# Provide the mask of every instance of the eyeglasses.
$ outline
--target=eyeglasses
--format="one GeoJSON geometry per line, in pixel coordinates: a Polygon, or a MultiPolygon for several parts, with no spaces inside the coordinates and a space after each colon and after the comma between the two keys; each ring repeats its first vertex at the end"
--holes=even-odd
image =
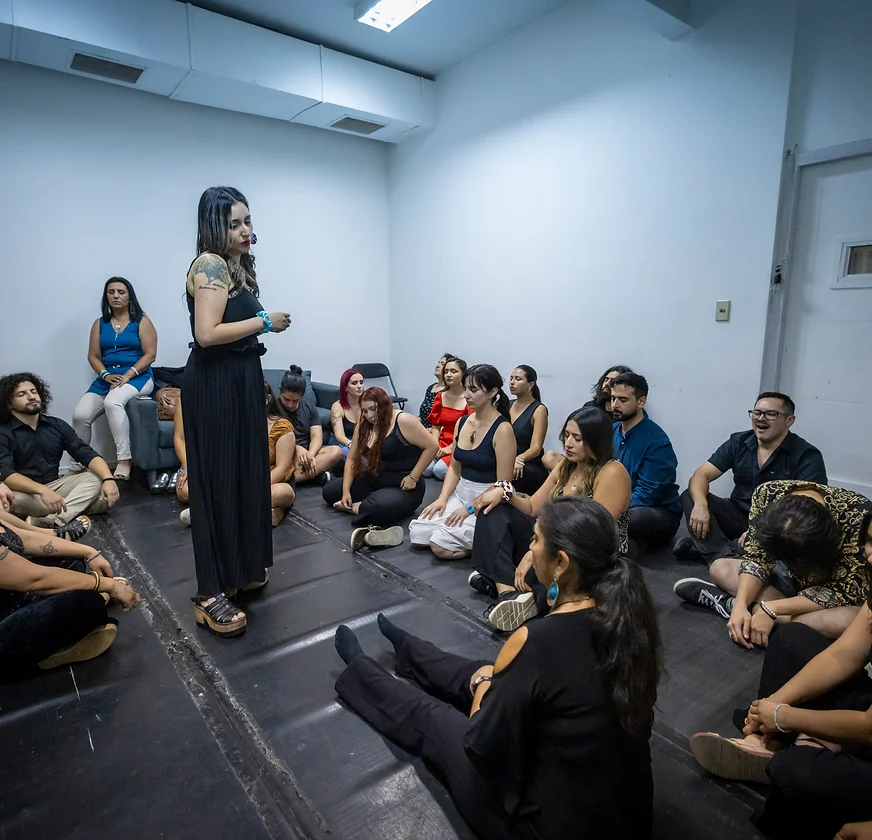
{"type": "Polygon", "coordinates": [[[788,416],[786,413],[773,410],[767,410],[763,411],[755,409],[748,410],[748,414],[751,419],[757,420],[763,417],[768,420],[772,421],[776,420],[779,416],[788,416]]]}

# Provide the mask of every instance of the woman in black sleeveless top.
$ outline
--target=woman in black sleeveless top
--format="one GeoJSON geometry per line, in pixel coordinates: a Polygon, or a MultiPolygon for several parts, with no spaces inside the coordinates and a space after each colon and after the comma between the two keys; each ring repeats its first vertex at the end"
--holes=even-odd
{"type": "Polygon", "coordinates": [[[492,664],[444,652],[378,616],[379,627],[394,647],[398,680],[363,652],[352,631],[343,625],[336,632],[336,649],[347,665],[335,685],[340,698],[356,713],[402,748],[433,763],[446,781],[457,808],[477,836],[491,840],[566,840],[570,838],[649,838],[651,831],[653,796],[649,744],[660,665],[660,644],[654,608],[637,565],[619,555],[615,520],[598,502],[581,497],[565,497],[550,503],[539,517],[532,546],[537,577],[553,596],[551,614],[514,632],[492,664]]]}
{"type": "Polygon", "coordinates": [[[325,502],[340,511],[355,514],[351,544],[353,550],[365,543],[371,546],[399,545],[403,538],[402,528],[397,526],[383,530],[376,530],[412,515],[422,502],[426,488],[422,474],[435,455],[438,444],[414,415],[394,409],[390,396],[382,388],[374,387],[365,391],[360,398],[361,418],[354,433],[343,477],[333,479],[326,484],[322,494],[325,502]]]}
{"type": "Polygon", "coordinates": [[[520,365],[512,371],[509,380],[509,390],[515,397],[510,409],[510,416],[517,443],[517,454],[514,467],[514,488],[516,492],[531,495],[539,489],[548,477],[548,471],[542,463],[544,442],[548,431],[548,411],[541,401],[541,395],[537,382],[538,377],[536,371],[528,365],[520,365]]]}
{"type": "MultiPolygon", "coordinates": [[[[794,621],[776,626],[769,639],[759,685],[758,698],[747,708],[736,710],[733,720],[745,738],[726,738],[714,733],[698,733],[691,738],[691,751],[706,770],[721,777],[770,784],[765,806],[753,820],[765,834],[780,839],[831,840],[844,824],[872,821],[872,682],[865,668],[872,663],[872,542],[872,515],[868,515],[863,527],[868,585],[867,601],[846,631],[834,643],[807,625],[794,621]]],[[[849,829],[838,837],[866,837],[849,829]]]]}
{"type": "Polygon", "coordinates": [[[223,636],[235,636],[245,631],[246,615],[228,600],[227,592],[264,584],[272,560],[269,459],[261,357],[265,350],[255,336],[268,331],[283,332],[291,321],[287,312],[265,313],[259,301],[254,261],[250,253],[253,226],[246,198],[231,187],[214,187],[203,192],[198,207],[198,255],[188,272],[186,289],[193,337],[182,388],[192,533],[198,589],[194,602],[196,622],[223,636]]]}

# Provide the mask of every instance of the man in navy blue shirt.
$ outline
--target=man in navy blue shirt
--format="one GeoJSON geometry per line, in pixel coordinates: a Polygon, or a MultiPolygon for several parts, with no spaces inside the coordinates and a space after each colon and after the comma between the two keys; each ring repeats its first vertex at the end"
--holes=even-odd
{"type": "Polygon", "coordinates": [[[681,519],[681,511],[676,480],[677,458],[667,433],[643,413],[643,408],[647,400],[648,384],[643,376],[633,373],[623,373],[611,382],[611,406],[614,419],[614,445],[616,456],[628,471],[633,486],[629,514],[629,536],[636,544],[639,551],[660,547],[668,543],[676,533],[681,519]]]}
{"type": "Polygon", "coordinates": [[[684,561],[705,561],[709,566],[720,557],[736,557],[739,553],[737,541],[747,529],[752,496],[758,485],[775,480],[802,480],[824,485],[828,483],[824,460],[819,450],[790,431],[795,421],[795,405],[788,395],[775,392],[764,392],[758,396],[755,406],[748,413],[752,421],[752,430],[734,433],[691,477],[688,488],[680,497],[690,535],[676,543],[675,556],[684,561]],[[710,484],[729,470],[733,471],[734,488],[728,500],[709,493],[710,484]]]}

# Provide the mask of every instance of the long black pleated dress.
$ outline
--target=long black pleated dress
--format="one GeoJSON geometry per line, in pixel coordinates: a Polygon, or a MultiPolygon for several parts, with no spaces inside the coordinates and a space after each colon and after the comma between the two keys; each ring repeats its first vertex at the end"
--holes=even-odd
{"type": "MultiPolygon", "coordinates": [[[[265,570],[272,565],[272,541],[268,438],[261,357],[267,350],[253,335],[232,343],[203,348],[194,341],[183,379],[182,399],[189,480],[191,526],[199,597],[207,598],[231,588],[238,588],[263,579],[265,570]]],[[[222,323],[237,322],[251,318],[263,308],[252,292],[241,290],[229,296],[222,323]]],[[[187,299],[194,337],[194,298],[188,294],[187,299]]]]}

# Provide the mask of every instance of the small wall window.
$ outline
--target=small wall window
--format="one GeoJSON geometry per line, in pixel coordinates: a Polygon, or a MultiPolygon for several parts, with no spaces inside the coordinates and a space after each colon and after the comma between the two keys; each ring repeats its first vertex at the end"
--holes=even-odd
{"type": "Polygon", "coordinates": [[[872,237],[866,238],[848,238],[844,237],[837,240],[837,260],[835,276],[830,284],[833,289],[843,289],[872,288],[872,237]]]}

